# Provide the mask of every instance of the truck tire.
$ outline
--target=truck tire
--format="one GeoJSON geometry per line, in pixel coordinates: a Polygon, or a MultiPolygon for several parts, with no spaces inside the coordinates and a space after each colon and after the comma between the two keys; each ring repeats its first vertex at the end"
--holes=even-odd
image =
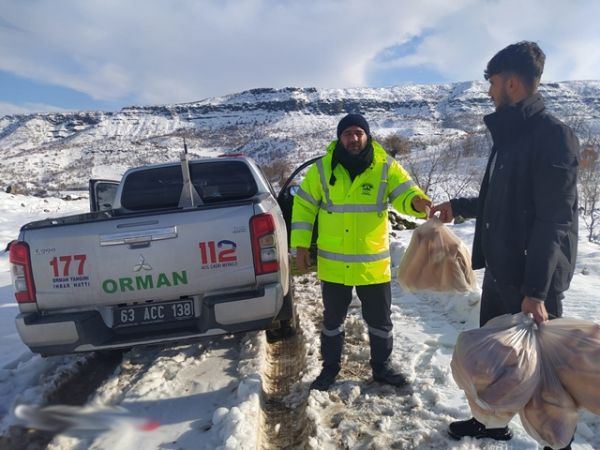
{"type": "Polygon", "coordinates": [[[294,292],[293,285],[290,281],[290,287],[288,293],[284,298],[283,304],[280,312],[278,316],[278,325],[274,328],[266,331],[267,341],[270,342],[274,342],[294,336],[296,333],[297,325],[297,316],[294,301],[294,292]]]}

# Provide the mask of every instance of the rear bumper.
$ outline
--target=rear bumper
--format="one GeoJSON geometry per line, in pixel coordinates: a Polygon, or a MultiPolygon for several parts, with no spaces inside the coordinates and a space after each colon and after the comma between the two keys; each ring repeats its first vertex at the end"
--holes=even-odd
{"type": "Polygon", "coordinates": [[[255,290],[226,295],[206,296],[200,302],[200,312],[194,319],[181,321],[122,328],[112,328],[97,310],[79,312],[57,313],[43,315],[36,313],[20,313],[16,319],[16,327],[22,340],[33,352],[45,355],[50,355],[123,348],[141,345],[185,341],[218,335],[271,328],[283,305],[283,294],[281,284],[271,284],[255,290]]]}

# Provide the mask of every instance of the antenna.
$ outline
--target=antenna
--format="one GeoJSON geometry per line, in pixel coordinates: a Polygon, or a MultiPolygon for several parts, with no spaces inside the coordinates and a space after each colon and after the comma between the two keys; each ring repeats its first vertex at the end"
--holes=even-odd
{"type": "Polygon", "coordinates": [[[189,164],[189,157],[185,137],[183,137],[184,145],[184,151],[180,155],[181,164],[183,181],[182,192],[181,192],[178,206],[185,208],[193,207],[204,204],[203,201],[191,180],[189,164]]]}

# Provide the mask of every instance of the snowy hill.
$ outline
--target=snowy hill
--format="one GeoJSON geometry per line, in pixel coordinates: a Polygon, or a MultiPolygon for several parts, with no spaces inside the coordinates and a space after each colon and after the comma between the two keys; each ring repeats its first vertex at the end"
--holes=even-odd
{"type": "MultiPolygon", "coordinates": [[[[429,142],[463,137],[468,134],[483,132],[482,115],[492,111],[485,81],[437,85],[411,85],[386,88],[322,89],[309,88],[255,89],[236,94],[189,103],[157,106],[131,106],[116,112],[86,112],[16,115],[0,118],[0,188],[5,190],[9,185],[31,193],[85,187],[89,178],[118,177],[129,167],[147,163],[174,160],[180,153],[184,135],[191,153],[200,156],[208,156],[222,153],[243,152],[263,163],[282,158],[295,164],[323,151],[324,145],[335,137],[335,127],[341,116],[348,112],[361,111],[368,119],[375,137],[379,139],[398,133],[409,138],[429,142]]],[[[600,81],[573,81],[541,85],[541,89],[550,109],[569,123],[579,124],[600,133],[600,81]]]]}

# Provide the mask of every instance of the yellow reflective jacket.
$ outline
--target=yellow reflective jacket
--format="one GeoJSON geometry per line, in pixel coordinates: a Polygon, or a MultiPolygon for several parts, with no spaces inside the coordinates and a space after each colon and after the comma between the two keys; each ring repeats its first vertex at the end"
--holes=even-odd
{"type": "Polygon", "coordinates": [[[337,141],[333,141],[327,148],[327,154],[310,167],[294,199],[292,215],[291,247],[310,247],[313,226],[318,213],[318,277],[322,280],[351,286],[383,283],[391,280],[389,243],[388,202],[401,213],[424,218],[425,213],[419,213],[412,208],[411,201],[416,196],[428,198],[414,183],[408,174],[395,159],[389,156],[380,144],[373,140],[374,154],[372,164],[352,181],[348,172],[341,164],[336,165],[334,172],[336,180],[333,186],[329,185],[332,157],[337,141]]]}

